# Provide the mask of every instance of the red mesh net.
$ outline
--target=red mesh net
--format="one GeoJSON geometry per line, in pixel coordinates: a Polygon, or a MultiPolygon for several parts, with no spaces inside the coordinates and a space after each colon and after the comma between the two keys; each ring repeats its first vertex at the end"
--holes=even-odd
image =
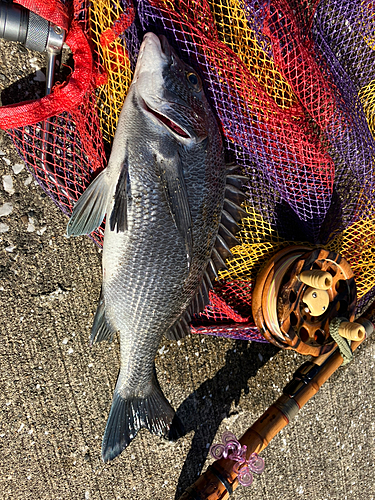
{"type": "MultiPolygon", "coordinates": [[[[347,3],[330,0],[309,2],[234,0],[131,0],[62,3],[31,0],[22,3],[49,20],[68,28],[67,42],[72,52],[75,67],[65,82],[55,87],[51,95],[40,100],[0,109],[0,126],[8,129],[19,152],[41,186],[68,216],[76,200],[98,171],[105,167],[119,114],[131,80],[143,34],[148,31],[165,34],[182,59],[199,70],[206,93],[220,122],[229,159],[238,163],[250,180],[244,187],[247,196],[244,207],[248,215],[242,222],[238,245],[210,296],[211,304],[193,322],[192,331],[258,339],[251,315],[251,290],[260,267],[282,246],[302,242],[325,247],[344,254],[355,272],[360,308],[375,295],[373,256],[372,250],[375,246],[373,166],[374,161],[375,61],[375,11],[372,1],[356,0],[347,3]]],[[[92,236],[101,245],[102,228],[92,236]]]]}

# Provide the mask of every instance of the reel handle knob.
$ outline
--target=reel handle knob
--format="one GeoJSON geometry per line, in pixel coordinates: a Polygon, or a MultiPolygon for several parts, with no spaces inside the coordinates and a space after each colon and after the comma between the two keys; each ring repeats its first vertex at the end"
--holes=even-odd
{"type": "Polygon", "coordinates": [[[366,330],[364,326],[358,323],[354,322],[346,322],[344,321],[340,324],[338,332],[340,336],[352,341],[361,341],[365,338],[366,334],[366,330]]]}
{"type": "Polygon", "coordinates": [[[333,278],[331,274],[325,271],[317,270],[312,270],[306,271],[301,272],[298,276],[299,280],[305,284],[313,288],[323,290],[328,290],[332,285],[333,278]]]}

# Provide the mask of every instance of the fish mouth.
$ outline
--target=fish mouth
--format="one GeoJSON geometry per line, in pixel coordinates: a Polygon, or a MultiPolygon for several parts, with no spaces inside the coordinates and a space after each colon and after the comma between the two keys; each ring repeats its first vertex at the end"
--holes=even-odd
{"type": "Polygon", "coordinates": [[[158,35],[159,40],[161,48],[161,51],[162,53],[169,62],[171,58],[171,52],[172,54],[171,48],[167,39],[164,35],[158,35]]]}
{"type": "Polygon", "coordinates": [[[138,57],[140,61],[142,57],[147,45],[148,47],[152,47],[152,50],[158,54],[161,58],[169,64],[171,61],[171,57],[173,49],[172,50],[167,39],[164,35],[157,35],[151,32],[147,32],[144,36],[140,49],[138,57]]]}
{"type": "MultiPolygon", "coordinates": [[[[152,120],[162,126],[178,140],[188,142],[192,140],[196,140],[194,130],[191,130],[189,124],[184,124],[183,121],[178,119],[178,115],[184,116],[184,107],[188,114],[188,109],[183,101],[175,95],[161,97],[154,95],[150,95],[150,91],[148,83],[150,77],[146,71],[147,77],[147,82],[143,81],[139,90],[139,103],[143,110],[153,116],[152,120]],[[168,113],[168,108],[173,104],[179,108],[179,112],[172,110],[168,113]],[[160,102],[162,109],[154,109],[159,107],[160,102]]],[[[178,59],[173,49],[164,35],[157,35],[150,32],[145,34],[140,50],[132,84],[136,84],[145,66],[154,64],[159,67],[161,74],[160,79],[162,79],[162,71],[166,66],[170,66],[173,62],[174,58],[178,59]]],[[[158,81],[158,85],[165,91],[164,82],[158,81]]]]}
{"type": "Polygon", "coordinates": [[[148,106],[146,102],[144,100],[145,109],[157,119],[159,123],[160,123],[170,131],[174,134],[179,136],[180,138],[187,139],[191,139],[191,136],[189,134],[173,121],[169,118],[164,115],[161,114],[148,106]]]}

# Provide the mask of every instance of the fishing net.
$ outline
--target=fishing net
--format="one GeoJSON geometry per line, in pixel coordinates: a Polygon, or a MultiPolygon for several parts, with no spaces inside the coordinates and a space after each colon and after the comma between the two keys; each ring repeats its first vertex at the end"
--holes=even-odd
{"type": "MultiPolygon", "coordinates": [[[[247,176],[245,208],[248,216],[242,220],[238,244],[210,295],[210,305],[192,322],[192,331],[245,339],[262,340],[251,315],[251,295],[256,276],[262,266],[272,255],[285,246],[301,243],[337,251],[349,261],[355,275],[360,309],[375,297],[374,143],[375,128],[375,8],[371,0],[336,1],[173,0],[109,0],[61,2],[22,0],[21,4],[69,30],[66,42],[73,54],[74,68],[65,82],[55,85],[52,95],[35,102],[0,108],[0,126],[7,129],[21,155],[39,183],[65,214],[70,215],[75,202],[97,172],[105,167],[119,114],[130,84],[143,34],[148,31],[164,34],[183,60],[197,69],[202,77],[206,94],[221,125],[228,161],[235,161],[247,176]]],[[[103,231],[101,227],[93,236],[99,245],[102,241],[103,231]]]]}

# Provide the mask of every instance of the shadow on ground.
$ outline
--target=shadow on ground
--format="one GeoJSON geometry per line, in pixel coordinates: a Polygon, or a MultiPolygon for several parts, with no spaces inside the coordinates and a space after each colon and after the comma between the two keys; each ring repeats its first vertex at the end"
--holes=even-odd
{"type": "Polygon", "coordinates": [[[249,394],[248,380],[256,375],[259,369],[267,363],[269,359],[280,350],[272,345],[260,345],[237,340],[234,347],[227,351],[225,365],[217,372],[213,378],[207,380],[183,402],[176,412],[177,417],[181,419],[184,425],[186,434],[192,431],[195,432],[191,447],[181,471],[175,496],[175,500],[179,498],[186,488],[192,484],[202,472],[202,468],[209,452],[209,447],[213,441],[220,425],[225,418],[235,415],[237,411],[232,409],[232,403],[239,404],[242,392],[249,394]],[[259,356],[261,350],[263,355],[259,356]]]}

